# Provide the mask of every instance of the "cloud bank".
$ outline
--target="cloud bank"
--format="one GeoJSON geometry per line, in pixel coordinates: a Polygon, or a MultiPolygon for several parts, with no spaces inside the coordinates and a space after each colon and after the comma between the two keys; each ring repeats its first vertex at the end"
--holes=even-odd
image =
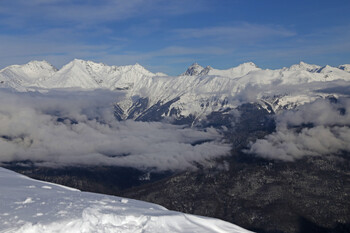
{"type": "Polygon", "coordinates": [[[82,92],[54,91],[45,94],[33,93],[13,93],[0,89],[0,162],[4,162],[30,160],[42,165],[51,166],[96,165],[110,165],[134,167],[139,169],[172,170],[189,169],[194,168],[194,163],[204,163],[213,158],[227,154],[230,150],[230,146],[221,142],[221,137],[217,131],[213,129],[202,131],[156,122],[115,121],[112,103],[122,95],[105,91],[82,92]],[[202,144],[198,142],[208,141],[202,144]]]}
{"type": "Polygon", "coordinates": [[[250,144],[249,149],[245,151],[265,158],[292,161],[307,156],[319,156],[335,154],[346,152],[350,152],[350,98],[342,98],[335,102],[328,99],[320,99],[308,104],[303,105],[296,110],[284,112],[276,117],[277,125],[276,132],[269,135],[264,138],[250,144]]]}

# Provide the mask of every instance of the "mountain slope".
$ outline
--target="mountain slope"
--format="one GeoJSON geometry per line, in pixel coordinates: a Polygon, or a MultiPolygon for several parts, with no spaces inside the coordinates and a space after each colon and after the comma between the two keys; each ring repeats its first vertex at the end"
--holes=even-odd
{"type": "Polygon", "coordinates": [[[26,87],[36,86],[40,83],[44,82],[45,80],[49,78],[57,72],[57,69],[46,61],[32,61],[24,65],[13,65],[0,70],[0,82],[1,86],[10,87],[16,89],[22,90],[26,90],[26,87]]]}
{"type": "Polygon", "coordinates": [[[163,207],[157,205],[139,201],[104,195],[81,192],[78,190],[50,183],[33,180],[0,167],[0,184],[2,188],[0,195],[0,232],[7,232],[119,232],[202,232],[226,232],[235,233],[248,231],[235,225],[216,219],[209,218],[185,214],[168,210],[163,207]]]}
{"type": "Polygon", "coordinates": [[[210,75],[223,76],[233,78],[241,77],[248,74],[248,73],[252,71],[256,71],[261,70],[261,69],[257,67],[254,63],[250,62],[246,63],[244,63],[236,67],[231,68],[226,70],[221,70],[215,69],[209,66],[208,66],[201,71],[200,75],[210,75]]]}
{"type": "Polygon", "coordinates": [[[281,163],[274,161],[267,161],[237,153],[228,160],[229,165],[227,170],[211,169],[205,169],[195,172],[186,172],[152,184],[134,188],[125,192],[123,196],[156,203],[172,209],[188,213],[219,217],[227,221],[233,222],[253,231],[271,233],[280,232],[301,233],[317,232],[332,233],[349,232],[350,226],[350,211],[348,207],[350,203],[350,199],[347,193],[350,189],[349,181],[350,177],[348,173],[349,159],[344,161],[340,158],[322,157],[312,157],[289,163],[281,163]]]}
{"type": "Polygon", "coordinates": [[[350,65],[348,64],[343,64],[345,65],[340,65],[338,68],[347,72],[350,72],[350,65]]]}
{"type": "Polygon", "coordinates": [[[104,88],[113,90],[118,89],[128,89],[143,76],[148,77],[156,76],[138,64],[127,66],[110,66],[100,63],[76,59],[64,66],[55,74],[49,79],[45,81],[42,85],[47,88],[65,88],[74,87],[88,89],[104,88]]]}

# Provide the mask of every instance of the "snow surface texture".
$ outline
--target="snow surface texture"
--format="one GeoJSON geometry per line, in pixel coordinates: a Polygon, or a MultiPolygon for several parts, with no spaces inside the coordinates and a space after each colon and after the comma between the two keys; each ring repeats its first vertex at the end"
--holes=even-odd
{"type": "Polygon", "coordinates": [[[74,189],[50,183],[34,180],[3,168],[0,168],[0,232],[31,232],[35,233],[60,232],[67,232],[71,233],[80,232],[121,232],[125,233],[132,232],[154,233],[175,232],[203,233],[208,232],[226,232],[235,233],[248,231],[233,224],[216,219],[185,214],[179,212],[169,211],[163,207],[157,205],[139,201],[117,197],[84,192],[74,189]]]}
{"type": "MultiPolygon", "coordinates": [[[[75,59],[58,70],[45,61],[33,61],[25,65],[14,65],[0,70],[0,87],[9,87],[19,91],[59,88],[70,88],[123,90],[126,96],[118,104],[128,118],[128,111],[135,100],[142,98],[149,98],[148,108],[158,103],[165,103],[179,97],[179,100],[172,103],[169,109],[175,109],[183,116],[193,115],[197,117],[204,116],[214,111],[219,111],[226,107],[234,108],[242,101],[249,101],[260,99],[266,101],[273,100],[268,104],[272,104],[275,111],[288,107],[292,108],[298,105],[313,101],[322,94],[311,91],[327,87],[326,83],[330,85],[334,82],[341,80],[346,82],[350,81],[349,65],[342,65],[338,67],[312,65],[301,62],[288,68],[273,70],[259,68],[252,62],[242,64],[236,67],[225,70],[220,70],[209,67],[204,68],[195,63],[182,75],[173,77],[158,73],[154,74],[138,64],[127,66],[110,66],[100,63],[75,59]],[[279,101],[274,101],[273,96],[279,96],[279,101]]],[[[134,119],[139,115],[135,114],[134,119]]]]}

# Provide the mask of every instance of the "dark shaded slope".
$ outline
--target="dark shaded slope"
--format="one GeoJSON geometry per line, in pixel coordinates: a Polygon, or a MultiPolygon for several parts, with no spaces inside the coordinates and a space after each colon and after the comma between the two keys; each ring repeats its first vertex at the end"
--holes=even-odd
{"type": "Polygon", "coordinates": [[[293,163],[260,161],[254,158],[250,159],[245,155],[240,153],[233,155],[231,160],[227,161],[230,165],[229,170],[220,170],[214,169],[183,173],[161,181],[141,187],[137,187],[123,192],[122,196],[153,202],[164,206],[170,209],[194,214],[210,216],[223,219],[234,223],[246,228],[260,232],[347,232],[350,221],[350,176],[348,170],[350,166],[350,160],[339,157],[320,157],[304,159],[293,163]]]}
{"type": "Polygon", "coordinates": [[[115,195],[120,195],[120,191],[132,187],[157,181],[172,174],[169,172],[157,173],[140,171],[140,170],[134,168],[110,166],[80,167],[60,167],[56,168],[48,167],[40,167],[33,165],[30,161],[26,161],[18,166],[18,163],[9,163],[2,165],[4,167],[38,180],[42,180],[76,188],[80,190],[115,195]]]}

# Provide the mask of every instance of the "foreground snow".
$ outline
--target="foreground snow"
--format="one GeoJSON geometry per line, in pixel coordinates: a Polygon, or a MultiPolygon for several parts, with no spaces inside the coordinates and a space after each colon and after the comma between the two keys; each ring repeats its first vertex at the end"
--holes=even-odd
{"type": "Polygon", "coordinates": [[[202,233],[209,232],[250,232],[242,228],[221,220],[185,214],[168,210],[161,206],[144,202],[111,196],[89,193],[50,183],[34,180],[3,168],[0,168],[0,232],[31,232],[35,233],[46,232],[144,232],[198,232],[202,233]]]}

